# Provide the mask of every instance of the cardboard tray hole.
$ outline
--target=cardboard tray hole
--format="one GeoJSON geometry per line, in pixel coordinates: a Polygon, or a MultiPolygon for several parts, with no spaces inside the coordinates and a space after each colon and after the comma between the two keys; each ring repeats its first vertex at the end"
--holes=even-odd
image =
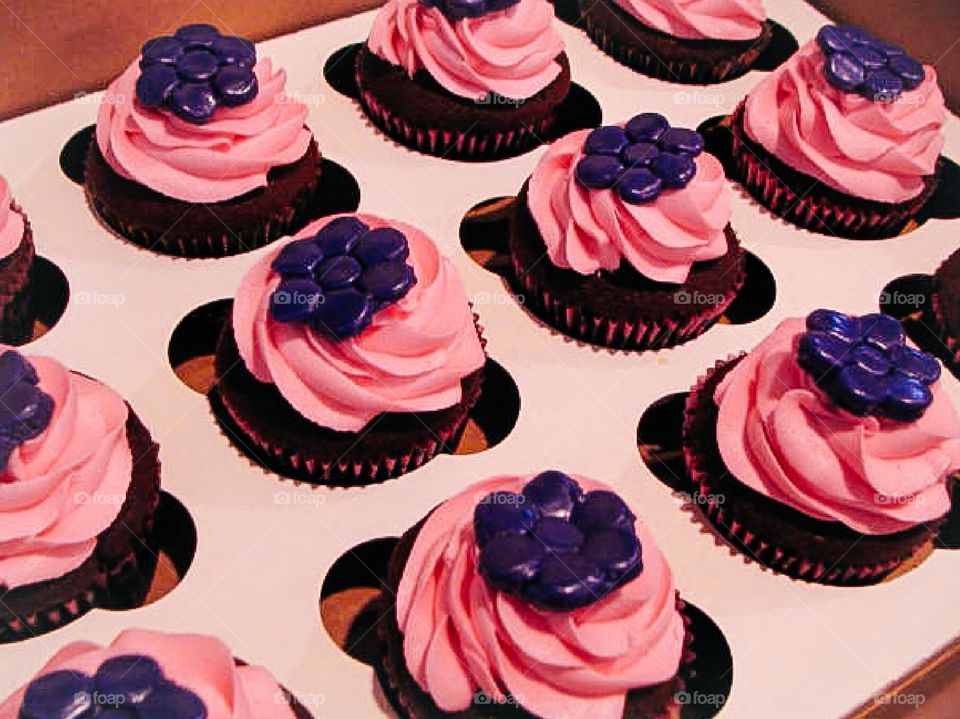
{"type": "Polygon", "coordinates": [[[68,281],[63,271],[52,261],[44,257],[37,255],[32,266],[28,283],[30,295],[28,312],[33,321],[31,336],[20,342],[9,342],[17,347],[37,340],[49,332],[59,322],[65,311],[70,299],[70,290],[68,281]]]}
{"type": "Polygon", "coordinates": [[[685,405],[688,395],[687,391],[668,395],[651,404],[643,413],[637,426],[637,446],[642,459],[647,467],[656,478],[672,490],[690,496],[694,491],[685,463],[682,446],[682,428],[685,405]]]}

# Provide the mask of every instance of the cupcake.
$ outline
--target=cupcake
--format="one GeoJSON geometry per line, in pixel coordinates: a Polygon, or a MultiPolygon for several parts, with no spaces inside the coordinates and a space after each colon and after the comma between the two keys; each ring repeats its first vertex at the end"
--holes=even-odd
{"type": "Polygon", "coordinates": [[[319,180],[319,151],[305,123],[308,108],[285,93],[286,74],[265,57],[259,61],[253,43],[243,38],[222,35],[210,25],[187,25],[173,35],[155,38],[144,44],[141,56],[110,85],[96,122],[96,143],[92,143],[84,170],[87,199],[101,219],[124,238],[157,252],[187,257],[209,257],[230,255],[256,248],[301,227],[319,180]]]}
{"type": "Polygon", "coordinates": [[[27,342],[32,338],[34,318],[31,308],[32,296],[30,277],[35,255],[32,229],[25,213],[13,199],[8,182],[0,175],[0,343],[19,345],[27,342]]]}
{"type": "Polygon", "coordinates": [[[500,476],[477,484],[440,505],[400,539],[389,561],[385,595],[394,603],[378,626],[382,647],[377,673],[387,696],[402,719],[505,716],[562,719],[573,717],[651,719],[676,715],[675,696],[684,689],[683,670],[692,657],[688,647],[692,639],[669,565],[650,535],[619,496],[601,483],[552,470],[528,477],[500,476]]]}
{"type": "Polygon", "coordinates": [[[928,305],[925,308],[923,319],[936,334],[943,345],[943,351],[939,353],[948,367],[955,373],[960,372],[960,301],[960,249],[952,254],[936,271],[932,279],[932,289],[928,305]]]}
{"type": "Polygon", "coordinates": [[[678,344],[698,336],[715,323],[732,302],[745,279],[744,253],[729,223],[731,213],[723,169],[717,158],[703,152],[703,137],[691,130],[672,127],[660,114],[643,113],[624,124],[574,132],[553,143],[517,197],[510,241],[512,263],[527,306],[546,322],[566,334],[583,341],[622,349],[656,349],[678,344]]]}
{"type": "Polygon", "coordinates": [[[939,155],[944,143],[945,106],[933,66],[923,66],[900,49],[851,26],[826,26],[796,54],[754,88],[736,110],[732,119],[734,172],[750,194],[769,210],[802,228],[849,238],[889,237],[902,232],[934,192],[939,155]]]}
{"type": "Polygon", "coordinates": [[[766,20],[761,0],[713,0],[707,3],[696,0],[579,0],[582,20],[589,35],[597,45],[616,60],[646,75],[678,83],[707,84],[731,80],[749,71],[772,39],[772,24],[766,20]]]}
{"type": "Polygon", "coordinates": [[[67,623],[94,606],[135,605],[144,599],[156,562],[153,522],[160,495],[160,474],[156,444],[133,411],[116,392],[92,379],[71,371],[50,357],[26,356],[5,348],[0,355],[0,593],[0,642],[30,637],[67,623]]]}
{"type": "Polygon", "coordinates": [[[339,485],[365,484],[398,476],[455,446],[481,391],[485,355],[476,322],[455,269],[425,234],[409,225],[366,215],[347,215],[315,221],[258,262],[243,279],[217,347],[212,407],[231,437],[268,468],[284,476],[316,483],[339,485]]]}
{"type": "Polygon", "coordinates": [[[856,317],[818,309],[805,318],[786,319],[752,352],[717,364],[691,392],[687,401],[683,435],[685,459],[699,497],[697,504],[720,535],[761,564],[799,579],[826,584],[863,584],[877,582],[928,548],[950,508],[950,491],[960,464],[960,421],[939,379],[940,367],[936,359],[907,345],[901,323],[880,313],[856,317]]]}
{"type": "Polygon", "coordinates": [[[55,654],[34,677],[0,704],[0,719],[64,719],[70,717],[152,719],[311,719],[311,714],[264,668],[246,664],[235,658],[221,641],[208,635],[171,634],[140,629],[126,629],[106,647],[84,641],[68,644],[55,654]]]}
{"type": "Polygon", "coordinates": [[[556,122],[556,110],[568,93],[571,81],[569,62],[554,26],[554,8],[548,0],[389,0],[376,17],[370,36],[357,55],[356,78],[361,106],[377,126],[396,141],[424,153],[463,160],[490,160],[521,153],[549,138],[556,122]]]}

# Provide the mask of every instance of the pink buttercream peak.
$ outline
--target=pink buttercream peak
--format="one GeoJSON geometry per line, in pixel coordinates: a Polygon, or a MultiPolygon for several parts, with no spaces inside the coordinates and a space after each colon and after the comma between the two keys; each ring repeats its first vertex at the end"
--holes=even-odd
{"type": "MultiPolygon", "coordinates": [[[[327,338],[303,323],[274,322],[270,314],[270,296],[280,283],[280,275],[270,265],[286,242],[280,242],[250,270],[241,283],[234,303],[233,328],[240,354],[249,371],[260,381],[274,384],[287,401],[306,418],[319,425],[340,431],[358,431],[379,413],[434,411],[452,406],[461,400],[461,379],[483,366],[485,359],[466,294],[453,265],[423,232],[409,225],[366,215],[356,216],[372,228],[393,226],[405,234],[410,248],[409,260],[418,281],[403,299],[377,313],[370,326],[359,335],[338,341],[327,338]]],[[[311,238],[335,216],[310,223],[294,239],[311,238]]]]}
{"type": "Polygon", "coordinates": [[[424,69],[446,90],[457,96],[473,99],[484,98],[490,91],[511,99],[528,99],[545,88],[562,72],[556,58],[563,52],[563,42],[553,25],[554,7],[548,0],[522,0],[507,9],[475,18],[453,21],[446,17],[439,8],[429,7],[417,0],[388,0],[375,19],[367,44],[371,51],[393,65],[403,67],[410,77],[424,69]]]}
{"type": "MultiPolygon", "coordinates": [[[[295,715],[275,678],[264,668],[251,665],[237,666],[229,649],[218,639],[206,635],[161,633],[142,629],[129,629],[119,634],[109,646],[103,647],[91,642],[75,642],[64,647],[49,660],[36,676],[63,670],[80,672],[92,677],[103,662],[114,657],[129,655],[148,656],[157,662],[167,680],[192,692],[204,702],[208,719],[294,719],[295,715]]],[[[0,719],[17,719],[27,689],[24,685],[0,704],[0,719]]]]}
{"type": "Polygon", "coordinates": [[[307,107],[285,94],[286,73],[281,69],[275,69],[269,59],[263,59],[255,68],[260,92],[252,102],[238,107],[218,109],[212,120],[202,125],[187,123],[166,110],[150,109],[136,100],[135,84],[140,73],[138,62],[131,64],[123,74],[111,84],[99,112],[96,129],[98,146],[109,165],[120,175],[176,200],[211,203],[229,200],[266,185],[268,172],[273,168],[293,163],[305,154],[312,135],[305,125],[307,107]]]}
{"type": "Polygon", "coordinates": [[[0,176],[0,259],[7,257],[17,249],[23,238],[25,226],[24,216],[15,208],[10,187],[6,179],[0,176]]]}
{"type": "Polygon", "coordinates": [[[127,407],[123,399],[111,389],[93,380],[71,372],[58,362],[48,357],[30,356],[29,360],[39,374],[39,388],[54,399],[54,414],[44,433],[14,449],[5,472],[0,477],[0,585],[14,587],[59,577],[76,568],[93,553],[98,535],[112,524],[119,513],[131,481],[132,458],[126,431],[127,407]]]}
{"type": "Polygon", "coordinates": [[[946,480],[960,468],[960,421],[950,400],[939,381],[931,386],[934,401],[918,421],[907,423],[856,416],[838,408],[796,362],[796,345],[806,328],[803,318],[787,319],[725,377],[714,394],[718,408],[717,439],[722,458],[734,477],[752,489],[818,520],[841,522],[859,533],[874,535],[895,533],[943,516],[951,507],[946,480]]]}
{"type": "MultiPolygon", "coordinates": [[[[638,524],[644,568],[640,576],[589,607],[566,613],[541,611],[517,598],[493,590],[477,571],[478,550],[473,529],[473,512],[478,500],[493,491],[520,491],[531,477],[502,476],[481,482],[440,505],[420,528],[397,591],[397,621],[404,638],[404,654],[409,672],[442,710],[452,712],[468,709],[478,689],[500,702],[513,700],[535,716],[595,719],[621,719],[628,691],[669,681],[678,671],[685,634],[683,621],[676,605],[676,592],[670,568],[647,530],[638,524]]],[[[598,483],[576,476],[584,491],[608,488],[598,483]]]]}
{"type": "Polygon", "coordinates": [[[711,155],[703,153],[696,157],[697,172],[692,181],[682,190],[665,190],[655,201],[641,205],[627,204],[613,190],[591,190],[580,184],[575,177],[575,167],[584,154],[583,146],[590,129],[570,134],[552,144],[530,178],[528,193],[528,207],[544,241],[551,262],[558,267],[571,269],[581,274],[590,274],[600,269],[614,271],[625,260],[644,276],[659,282],[683,283],[694,263],[724,256],[728,248],[725,230],[731,215],[728,192],[721,163],[711,155]]]}
{"type": "Polygon", "coordinates": [[[945,142],[942,130],[946,117],[946,108],[934,68],[925,65],[926,77],[917,89],[902,93],[894,103],[876,102],[855,93],[847,93],[832,86],[823,74],[824,57],[815,40],[811,40],[750,92],[745,102],[744,127],[748,136],[789,166],[843,193],[877,202],[900,203],[915,197],[923,190],[925,176],[934,174],[938,158],[945,142]]]}
{"type": "Polygon", "coordinates": [[[613,0],[617,5],[649,27],[669,35],[684,39],[707,39],[737,41],[755,39],[760,35],[766,15],[761,0],[613,0]]]}

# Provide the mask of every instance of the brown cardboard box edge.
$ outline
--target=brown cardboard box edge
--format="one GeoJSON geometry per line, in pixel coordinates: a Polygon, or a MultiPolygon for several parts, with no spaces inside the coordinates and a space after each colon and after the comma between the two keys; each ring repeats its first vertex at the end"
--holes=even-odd
{"type": "MultiPolygon", "coordinates": [[[[78,93],[102,88],[138,54],[141,43],[148,38],[166,33],[187,22],[209,22],[233,33],[260,40],[293,31],[377,6],[383,0],[277,0],[254,2],[246,0],[65,0],[0,0],[0,120],[74,97],[78,93]]],[[[323,58],[317,58],[317,72],[321,73],[323,58]]]]}

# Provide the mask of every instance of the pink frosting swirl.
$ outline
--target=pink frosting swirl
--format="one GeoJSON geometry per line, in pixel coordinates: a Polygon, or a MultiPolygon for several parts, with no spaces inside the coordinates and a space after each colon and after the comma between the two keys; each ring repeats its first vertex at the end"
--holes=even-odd
{"type": "Polygon", "coordinates": [[[367,44],[371,51],[393,65],[403,67],[410,77],[423,68],[446,90],[457,96],[473,99],[485,97],[490,91],[514,100],[530,98],[548,86],[562,71],[557,59],[563,50],[563,42],[553,26],[554,8],[548,0],[523,0],[505,10],[454,22],[450,20],[437,8],[429,7],[417,0],[388,0],[375,19],[367,44]]]}
{"type": "Polygon", "coordinates": [[[239,107],[218,109],[212,120],[202,125],[191,124],[164,110],[147,108],[136,100],[135,86],[140,70],[136,61],[107,89],[110,102],[101,103],[96,128],[98,146],[109,165],[120,175],[176,200],[209,203],[229,200],[266,185],[268,173],[272,168],[289,164],[301,158],[309,146],[311,133],[304,125],[308,108],[284,94],[286,71],[274,69],[269,59],[263,59],[255,68],[260,91],[254,101],[239,107]]]}
{"type": "Polygon", "coordinates": [[[8,182],[0,175],[0,259],[7,257],[19,247],[24,235],[25,223],[23,215],[14,208],[12,194],[8,182]]]}
{"type": "Polygon", "coordinates": [[[615,191],[586,189],[575,178],[575,167],[584,154],[583,146],[590,129],[570,134],[554,143],[539,163],[530,179],[528,193],[528,207],[538,227],[552,264],[586,275],[601,269],[615,271],[624,259],[643,275],[655,281],[677,283],[685,282],[693,263],[723,257],[728,248],[724,229],[729,222],[731,211],[722,166],[714,156],[704,153],[695,158],[697,173],[686,189],[665,191],[653,202],[641,205],[626,204],[615,191]]]}
{"type": "MultiPolygon", "coordinates": [[[[294,713],[286,701],[279,685],[271,673],[260,666],[237,666],[229,649],[218,639],[206,635],[160,633],[143,629],[128,629],[119,634],[109,646],[103,647],[95,643],[83,641],[66,645],[51,658],[36,676],[60,670],[82,672],[92,677],[103,662],[114,657],[134,654],[147,656],[155,660],[162,670],[166,679],[196,694],[205,704],[208,719],[294,719],[294,713]]],[[[0,719],[17,719],[26,691],[25,685],[0,704],[0,719]]]]}
{"type": "Polygon", "coordinates": [[[714,393],[718,408],[717,439],[722,457],[734,478],[756,491],[818,520],[841,522],[859,533],[873,535],[895,533],[942,516],[951,508],[946,479],[960,467],[960,420],[939,382],[932,386],[934,401],[918,422],[904,423],[852,415],[833,404],[796,362],[796,345],[805,329],[804,319],[787,319],[727,375],[714,393]]]}
{"type": "Polygon", "coordinates": [[[0,475],[0,584],[10,588],[59,577],[81,565],[94,551],[98,535],[112,524],[119,513],[131,481],[132,458],[125,427],[129,412],[124,400],[105,385],[70,371],[57,361],[47,357],[31,356],[29,360],[39,375],[39,387],[53,398],[55,406],[50,425],[41,435],[14,450],[5,472],[0,475]]]}
{"type": "Polygon", "coordinates": [[[666,34],[683,39],[711,39],[736,41],[753,39],[759,37],[766,14],[761,0],[613,0],[615,4],[638,19],[646,25],[666,34]]]}
{"type": "Polygon", "coordinates": [[[744,127],[749,137],[791,167],[843,193],[877,202],[900,203],[917,196],[924,188],[924,177],[933,174],[944,140],[942,129],[946,119],[946,109],[933,66],[925,66],[926,77],[917,89],[903,93],[894,103],[876,102],[854,93],[846,93],[832,86],[823,75],[824,55],[812,40],[750,92],[745,102],[744,127]]]}
{"type": "MultiPolygon", "coordinates": [[[[371,228],[394,226],[406,235],[417,282],[401,301],[377,313],[371,325],[359,335],[338,342],[325,338],[302,323],[273,322],[269,309],[270,296],[280,283],[280,276],[269,266],[286,242],[278,243],[270,254],[261,259],[243,279],[234,302],[233,319],[235,339],[246,367],[260,381],[275,384],[285,399],[302,415],[318,425],[341,431],[359,431],[373,418],[384,412],[417,412],[444,409],[461,401],[461,379],[483,366],[485,359],[463,286],[451,262],[441,255],[428,236],[412,226],[367,215],[356,215],[371,228]]],[[[294,239],[310,238],[336,217],[329,217],[309,224],[294,239]]]]}
{"type": "MultiPolygon", "coordinates": [[[[677,674],[686,630],[676,606],[676,592],[670,567],[644,527],[637,526],[642,546],[643,571],[640,576],[593,605],[570,613],[545,612],[491,588],[478,572],[472,513],[478,500],[493,490],[520,491],[530,477],[500,476],[475,485],[436,508],[419,531],[397,591],[397,620],[404,637],[404,655],[410,673],[442,710],[453,712],[469,707],[478,688],[501,702],[512,698],[535,716],[621,719],[628,691],[661,683],[677,674]]],[[[585,491],[608,488],[599,483],[575,477],[585,491]]]]}

